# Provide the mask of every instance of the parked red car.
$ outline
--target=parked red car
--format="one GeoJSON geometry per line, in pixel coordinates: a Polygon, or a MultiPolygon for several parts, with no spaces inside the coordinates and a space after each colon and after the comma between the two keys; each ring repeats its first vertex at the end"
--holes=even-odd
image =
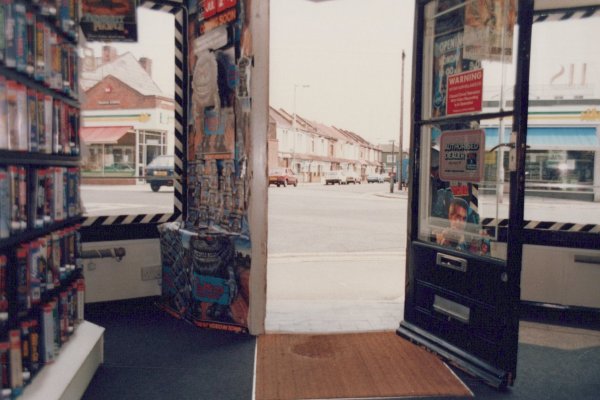
{"type": "Polygon", "coordinates": [[[285,186],[290,185],[297,186],[298,180],[296,176],[293,171],[289,168],[277,168],[269,171],[269,186],[272,184],[276,184],[278,188],[281,185],[285,186]]]}

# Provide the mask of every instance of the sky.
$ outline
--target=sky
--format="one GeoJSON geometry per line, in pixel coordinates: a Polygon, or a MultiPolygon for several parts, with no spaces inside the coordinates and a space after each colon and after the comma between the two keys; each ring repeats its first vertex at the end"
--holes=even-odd
{"type": "MultiPolygon", "coordinates": [[[[296,86],[295,112],[309,119],[355,132],[373,144],[385,144],[392,140],[398,145],[400,133],[402,51],[405,50],[404,75],[403,149],[408,149],[410,129],[410,96],[411,92],[414,0],[270,0],[270,72],[269,94],[271,106],[294,112],[294,87],[296,86]]],[[[600,37],[600,17],[573,21],[538,23],[534,25],[533,36],[531,85],[566,85],[569,80],[569,71],[573,70],[575,83],[581,81],[584,67],[586,82],[595,86],[595,98],[600,97],[600,46],[589,38],[600,37]],[[565,72],[557,77],[562,68],[565,72]]],[[[138,8],[139,28],[139,44],[117,44],[120,53],[130,51],[138,58],[143,56],[153,59],[153,78],[165,93],[173,93],[174,25],[172,14],[138,8]]],[[[102,44],[87,44],[99,50],[102,44]]]]}
{"type": "Polygon", "coordinates": [[[308,0],[270,0],[270,105],[294,113],[294,85],[309,85],[308,89],[297,86],[295,108],[298,115],[326,124],[353,131],[374,144],[387,143],[393,139],[398,146],[400,128],[402,49],[406,54],[404,72],[404,119],[403,148],[408,149],[410,86],[410,76],[412,57],[414,5],[412,0],[334,0],[317,2],[308,0]]]}
{"type": "MultiPolygon", "coordinates": [[[[152,67],[152,77],[163,92],[171,96],[174,92],[174,17],[169,13],[137,7],[138,29],[138,42],[134,43],[111,43],[110,45],[118,49],[119,55],[129,51],[138,59],[141,57],[146,57],[153,60],[152,67]]],[[[95,56],[100,56],[102,47],[106,43],[94,42],[89,42],[84,45],[95,50],[95,56]]]]}

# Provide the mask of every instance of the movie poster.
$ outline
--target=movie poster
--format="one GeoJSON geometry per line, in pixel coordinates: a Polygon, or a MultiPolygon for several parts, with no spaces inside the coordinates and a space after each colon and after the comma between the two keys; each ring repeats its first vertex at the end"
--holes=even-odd
{"type": "Polygon", "coordinates": [[[468,2],[465,7],[464,48],[464,57],[476,60],[484,60],[499,61],[508,63],[512,62],[513,44],[513,33],[516,20],[516,0],[474,0],[468,2]]]}
{"type": "Polygon", "coordinates": [[[137,42],[136,1],[132,0],[82,0],[82,14],[80,20],[80,26],[85,36],[88,41],[127,42],[137,42]]]}
{"type": "Polygon", "coordinates": [[[200,327],[240,332],[248,332],[249,282],[251,259],[251,241],[248,223],[248,211],[250,178],[247,172],[248,158],[251,153],[249,146],[251,100],[250,85],[252,52],[249,19],[251,0],[198,0],[191,10],[188,32],[190,47],[189,61],[190,83],[186,183],[187,208],[184,213],[184,222],[161,225],[161,250],[163,270],[163,288],[161,305],[169,312],[200,327]]]}
{"type": "Polygon", "coordinates": [[[433,52],[432,101],[432,118],[439,118],[447,115],[447,81],[449,76],[481,68],[481,60],[469,58],[464,54],[465,22],[465,7],[457,7],[462,2],[458,0],[439,0],[437,12],[442,14],[435,21],[433,52]]]}

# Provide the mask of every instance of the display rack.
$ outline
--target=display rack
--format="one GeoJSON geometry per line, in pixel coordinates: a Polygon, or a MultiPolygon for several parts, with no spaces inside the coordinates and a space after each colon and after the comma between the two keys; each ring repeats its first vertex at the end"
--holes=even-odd
{"type": "Polygon", "coordinates": [[[95,371],[98,362],[74,362],[73,356],[66,355],[67,349],[77,349],[81,357],[101,360],[101,328],[95,329],[83,320],[84,298],[84,285],[80,259],[79,225],[82,221],[80,194],[80,144],[79,139],[80,117],[77,50],[80,1],[39,0],[32,2],[0,2],[0,68],[0,369],[1,398],[17,398],[24,392],[42,392],[62,381],[76,379],[86,368],[95,371]],[[59,365],[70,365],[69,372],[59,365]],[[56,381],[48,386],[47,380],[56,381]]]}

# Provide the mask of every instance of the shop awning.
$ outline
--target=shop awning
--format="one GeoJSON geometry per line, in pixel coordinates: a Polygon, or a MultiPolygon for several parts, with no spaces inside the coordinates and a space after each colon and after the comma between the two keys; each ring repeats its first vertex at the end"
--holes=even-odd
{"type": "Polygon", "coordinates": [[[119,140],[129,133],[135,133],[133,126],[113,126],[109,127],[83,127],[80,131],[81,140],[87,144],[118,144],[119,140]]]}
{"type": "MultiPolygon", "coordinates": [[[[600,150],[600,142],[595,127],[530,127],[527,131],[527,144],[531,150],[570,150],[593,151],[600,150]]],[[[486,136],[486,149],[489,149],[498,144],[498,128],[485,128],[486,136]]],[[[510,139],[510,129],[506,129],[503,142],[508,142],[510,139]]]]}

